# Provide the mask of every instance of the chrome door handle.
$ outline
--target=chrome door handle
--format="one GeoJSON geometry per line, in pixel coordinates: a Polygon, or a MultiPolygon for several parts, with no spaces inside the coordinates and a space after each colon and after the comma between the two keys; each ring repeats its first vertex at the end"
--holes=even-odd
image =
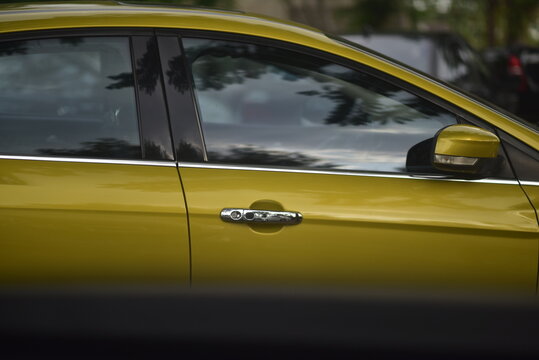
{"type": "Polygon", "coordinates": [[[260,223],[271,224],[292,225],[299,224],[302,220],[302,216],[299,212],[278,211],[258,210],[235,208],[226,208],[221,211],[220,216],[223,221],[235,223],[260,223]]]}

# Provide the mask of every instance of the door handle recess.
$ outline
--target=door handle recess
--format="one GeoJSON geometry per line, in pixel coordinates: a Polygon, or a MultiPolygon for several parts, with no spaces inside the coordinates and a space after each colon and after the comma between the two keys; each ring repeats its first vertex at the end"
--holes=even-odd
{"type": "Polygon", "coordinates": [[[235,223],[262,223],[269,224],[292,225],[299,224],[302,220],[302,216],[299,212],[278,211],[258,210],[235,208],[226,208],[221,211],[220,216],[223,221],[235,223]]]}

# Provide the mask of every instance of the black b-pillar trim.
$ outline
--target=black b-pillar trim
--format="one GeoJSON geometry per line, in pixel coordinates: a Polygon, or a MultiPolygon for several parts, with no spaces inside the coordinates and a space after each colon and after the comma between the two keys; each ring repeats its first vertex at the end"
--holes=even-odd
{"type": "Polygon", "coordinates": [[[185,64],[180,41],[177,35],[163,35],[157,37],[159,46],[159,51],[164,80],[164,86],[166,94],[173,138],[176,154],[176,160],[184,162],[205,162],[205,149],[203,141],[201,129],[198,120],[197,113],[189,75],[185,64]]]}
{"type": "Polygon", "coordinates": [[[163,84],[156,38],[153,36],[132,36],[132,45],[135,88],[137,94],[143,159],[148,160],[174,160],[174,155],[166,105],[163,89],[163,84]]]}

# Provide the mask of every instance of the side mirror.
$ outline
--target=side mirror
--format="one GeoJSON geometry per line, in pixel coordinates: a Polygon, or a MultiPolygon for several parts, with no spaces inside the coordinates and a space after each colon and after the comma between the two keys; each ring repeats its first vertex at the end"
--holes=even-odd
{"type": "Polygon", "coordinates": [[[453,125],[442,129],[437,134],[434,139],[434,144],[431,159],[432,165],[437,169],[447,173],[468,177],[481,178],[489,176],[496,167],[497,163],[500,141],[498,137],[492,133],[483,129],[474,126],[466,125],[453,125]]]}

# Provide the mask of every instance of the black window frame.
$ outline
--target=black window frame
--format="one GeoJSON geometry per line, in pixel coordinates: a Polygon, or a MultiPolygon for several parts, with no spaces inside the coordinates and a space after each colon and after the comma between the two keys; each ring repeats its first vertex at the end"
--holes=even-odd
{"type": "Polygon", "coordinates": [[[200,121],[191,77],[184,53],[183,43],[177,31],[160,29],[156,31],[157,39],[159,46],[159,54],[161,62],[161,70],[167,102],[167,109],[170,120],[170,128],[176,160],[180,162],[208,162],[202,127],[200,121]]]}
{"type": "MultiPolygon", "coordinates": [[[[71,28],[64,29],[37,30],[0,34],[0,43],[14,41],[67,38],[74,37],[125,37],[129,40],[130,54],[133,71],[137,121],[141,150],[141,159],[123,159],[110,157],[95,159],[99,161],[108,160],[160,161],[175,161],[173,146],[170,130],[170,120],[168,115],[162,75],[159,61],[155,62],[151,71],[155,71],[158,75],[158,83],[155,94],[148,96],[141,96],[141,89],[143,85],[136,73],[136,63],[141,60],[142,53],[135,48],[141,48],[142,42],[150,40],[157,42],[154,28],[71,28]],[[148,151],[156,146],[160,147],[161,151],[148,151]],[[155,145],[148,148],[148,144],[155,145]],[[155,109],[161,113],[156,114],[155,109]]],[[[33,158],[45,157],[49,158],[62,157],[53,155],[41,156],[32,154],[33,158]]],[[[160,59],[156,45],[153,55],[156,59],[160,59]]],[[[24,156],[20,154],[3,154],[5,155],[24,156]]]]}

